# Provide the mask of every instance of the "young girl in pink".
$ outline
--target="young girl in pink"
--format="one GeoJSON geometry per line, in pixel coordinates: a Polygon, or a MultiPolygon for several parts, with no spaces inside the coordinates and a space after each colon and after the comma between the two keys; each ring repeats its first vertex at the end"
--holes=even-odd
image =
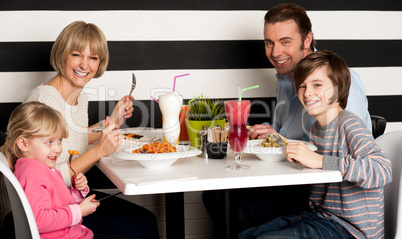
{"type": "Polygon", "coordinates": [[[67,189],[61,174],[55,167],[57,158],[60,154],[62,150],[62,139],[68,137],[68,129],[64,119],[59,112],[44,104],[37,102],[30,102],[18,106],[13,112],[10,117],[7,129],[8,134],[6,142],[0,150],[7,156],[10,166],[25,192],[34,214],[41,238],[93,238],[94,235],[91,230],[81,224],[83,217],[94,212],[99,205],[95,198],[95,194],[85,198],[89,191],[86,177],[80,172],[73,180],[73,184],[67,189]]]}

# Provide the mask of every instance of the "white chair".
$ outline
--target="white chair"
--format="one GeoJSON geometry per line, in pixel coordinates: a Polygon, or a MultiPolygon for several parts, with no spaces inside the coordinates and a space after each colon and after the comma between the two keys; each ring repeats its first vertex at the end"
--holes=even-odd
{"type": "Polygon", "coordinates": [[[10,169],[8,162],[4,154],[0,152],[0,172],[4,175],[4,179],[7,189],[10,200],[14,220],[15,230],[16,239],[28,239],[26,238],[38,239],[40,238],[36,222],[31,208],[28,200],[19,182],[10,169]]]}
{"type": "Polygon", "coordinates": [[[378,137],[375,141],[379,146],[388,156],[392,163],[393,181],[392,183],[385,186],[385,239],[402,239],[402,179],[401,175],[402,169],[402,131],[394,131],[396,132],[387,133],[378,137]]]}

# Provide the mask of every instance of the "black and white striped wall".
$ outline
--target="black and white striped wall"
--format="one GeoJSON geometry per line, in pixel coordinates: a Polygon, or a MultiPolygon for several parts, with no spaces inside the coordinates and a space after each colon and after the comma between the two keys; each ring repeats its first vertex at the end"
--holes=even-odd
{"type": "MultiPolygon", "coordinates": [[[[239,97],[239,89],[259,84],[260,88],[244,93],[243,97],[253,99],[252,114],[249,120],[251,124],[270,120],[275,96],[275,71],[265,56],[263,42],[263,17],[267,10],[282,1],[276,0],[146,0],[120,0],[116,1],[102,0],[93,1],[77,0],[62,1],[46,0],[36,1],[0,0],[0,130],[5,130],[9,114],[25,97],[31,89],[51,78],[55,74],[49,63],[51,46],[62,29],[71,22],[78,20],[95,23],[102,29],[108,40],[111,59],[107,72],[100,79],[93,79],[86,88],[90,101],[90,118],[91,124],[105,117],[118,99],[129,93],[132,71],[137,75],[137,87],[134,92],[135,102],[135,115],[127,122],[127,126],[142,126],[161,127],[161,119],[158,105],[150,99],[151,95],[156,97],[164,90],[172,88],[174,76],[189,73],[189,77],[177,78],[176,89],[188,100],[200,94],[222,100],[239,97]]],[[[308,0],[295,2],[305,8],[313,23],[313,33],[318,43],[317,48],[331,50],[344,57],[350,67],[359,74],[366,88],[370,114],[384,116],[388,122],[386,132],[402,130],[402,1],[396,0],[375,1],[371,0],[345,0],[331,1],[308,0]]]]}
{"type": "MultiPolygon", "coordinates": [[[[243,97],[254,99],[250,124],[270,120],[275,94],[275,71],[264,55],[263,40],[263,17],[266,10],[282,1],[250,1],[232,0],[198,1],[194,0],[112,1],[103,0],[93,1],[31,1],[1,0],[0,5],[0,86],[0,129],[4,130],[10,113],[32,88],[48,80],[55,74],[49,63],[50,50],[53,42],[62,29],[71,22],[78,20],[95,23],[103,30],[108,40],[111,58],[108,70],[101,78],[92,80],[86,89],[90,97],[90,122],[95,122],[106,115],[116,101],[129,92],[132,71],[136,74],[138,82],[134,95],[137,100],[135,116],[127,122],[127,126],[146,126],[161,127],[160,112],[157,105],[150,99],[150,95],[157,97],[164,89],[172,88],[174,76],[189,73],[188,77],[178,78],[176,88],[187,100],[200,94],[221,100],[238,97],[241,88],[259,84],[261,88],[245,93],[243,97]]],[[[388,120],[387,131],[402,129],[402,84],[401,80],[402,70],[402,2],[398,1],[309,1],[296,2],[306,8],[313,24],[313,32],[318,44],[318,49],[329,49],[343,56],[352,68],[359,73],[366,88],[370,113],[383,116],[388,120]]]]}

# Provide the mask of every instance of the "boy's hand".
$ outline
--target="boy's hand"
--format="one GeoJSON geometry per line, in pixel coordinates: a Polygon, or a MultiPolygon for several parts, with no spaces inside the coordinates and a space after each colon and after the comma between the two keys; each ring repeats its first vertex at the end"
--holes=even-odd
{"type": "Polygon", "coordinates": [[[270,133],[278,133],[269,125],[258,124],[256,125],[255,125],[248,130],[248,135],[249,135],[251,139],[265,139],[266,136],[270,133]]]}
{"type": "Polygon", "coordinates": [[[309,148],[308,147],[305,143],[298,141],[294,141],[292,142],[288,142],[285,148],[285,153],[286,157],[289,162],[292,162],[296,161],[308,167],[317,169],[318,168],[322,168],[324,156],[316,153],[309,148]]]}
{"type": "Polygon", "coordinates": [[[88,184],[87,178],[85,177],[83,173],[79,173],[74,179],[74,188],[77,190],[81,191],[86,189],[88,184]]]}
{"type": "Polygon", "coordinates": [[[91,214],[96,211],[96,208],[101,204],[93,198],[97,195],[93,194],[84,199],[79,205],[81,209],[82,215],[84,217],[90,214],[91,214]]]}

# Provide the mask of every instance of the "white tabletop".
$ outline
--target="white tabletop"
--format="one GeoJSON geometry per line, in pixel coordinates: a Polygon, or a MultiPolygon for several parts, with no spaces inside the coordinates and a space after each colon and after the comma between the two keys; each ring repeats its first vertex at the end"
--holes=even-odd
{"type": "Polygon", "coordinates": [[[303,168],[304,170],[297,169],[296,165],[287,161],[271,162],[262,161],[252,154],[243,154],[243,163],[251,166],[249,170],[235,171],[226,170],[225,166],[234,164],[234,157],[232,153],[228,153],[227,159],[202,159],[197,156],[188,158],[183,158],[176,161],[171,167],[164,169],[148,169],[141,166],[137,161],[116,159],[111,157],[102,158],[97,165],[103,173],[112,181],[123,194],[128,195],[156,194],[161,193],[184,192],[223,189],[228,189],[271,186],[339,182],[343,180],[339,171],[303,168]]]}
{"type": "MultiPolygon", "coordinates": [[[[341,173],[338,171],[304,168],[304,170],[299,170],[295,164],[287,161],[271,162],[263,161],[259,159],[253,154],[243,154],[243,163],[251,166],[249,170],[237,171],[225,170],[225,166],[234,164],[234,154],[229,150],[226,159],[203,159],[198,156],[178,159],[172,166],[164,169],[148,169],[141,166],[137,161],[117,159],[112,157],[102,158],[98,164],[99,169],[110,179],[123,194],[128,195],[158,194],[165,193],[166,205],[166,232],[167,238],[184,239],[185,237],[183,192],[241,188],[304,184],[338,182],[342,181],[341,173]]],[[[238,236],[231,225],[230,218],[233,218],[229,209],[225,207],[225,221],[224,226],[227,233],[226,238],[234,238],[238,236]]],[[[148,129],[137,132],[154,139],[161,138],[161,132],[148,129]]],[[[224,197],[228,197],[226,201],[229,202],[229,196],[224,195],[224,197]]]]}

